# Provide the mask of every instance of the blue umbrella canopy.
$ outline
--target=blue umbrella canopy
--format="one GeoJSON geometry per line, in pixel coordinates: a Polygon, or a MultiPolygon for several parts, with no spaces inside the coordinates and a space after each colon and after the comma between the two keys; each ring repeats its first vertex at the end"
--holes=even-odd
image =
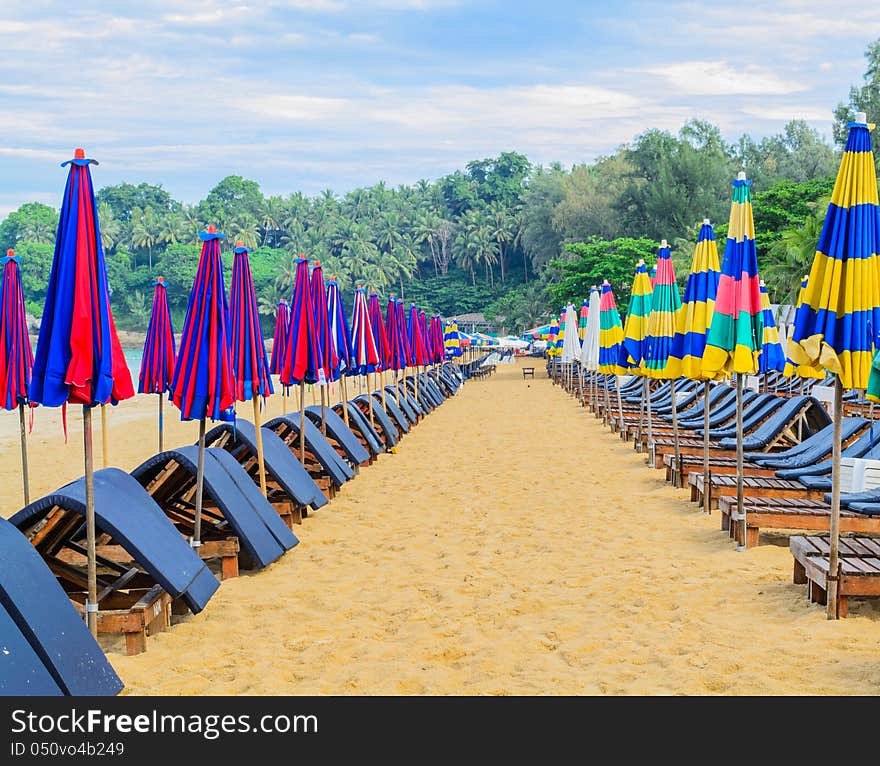
{"type": "Polygon", "coordinates": [[[235,388],[235,398],[239,401],[251,401],[256,395],[265,397],[274,393],[259,317],[257,301],[248,256],[249,251],[240,240],[234,249],[234,258],[230,291],[230,315],[232,350],[232,369],[235,388]]]}
{"type": "Polygon", "coordinates": [[[148,325],[140,368],[138,393],[163,394],[170,389],[176,354],[174,334],[168,303],[166,286],[163,277],[159,276],[154,282],[154,295],[151,313],[148,325]]]}
{"type": "Polygon", "coordinates": [[[30,379],[33,362],[33,356],[27,326],[26,316],[19,269],[19,259],[10,248],[5,257],[0,260],[3,266],[3,276],[0,285],[0,392],[2,399],[0,406],[7,410],[15,409],[18,405],[27,403],[27,390],[30,379]]]}
{"type": "Polygon", "coordinates": [[[335,279],[330,279],[327,283],[327,300],[330,325],[330,336],[339,362],[332,371],[332,380],[338,380],[342,374],[351,375],[350,371],[354,364],[354,353],[352,340],[344,305],[341,296],[338,283],[335,279]]]}
{"type": "Polygon", "coordinates": [[[301,257],[296,260],[293,297],[291,303],[291,317],[288,340],[280,377],[282,383],[288,385],[307,383],[325,382],[324,371],[321,366],[318,351],[307,258],[301,257]]]}
{"type": "Polygon", "coordinates": [[[358,287],[355,293],[352,322],[353,365],[352,374],[365,375],[376,371],[379,366],[379,359],[371,324],[365,292],[364,288],[358,287]]]}
{"type": "Polygon", "coordinates": [[[95,160],[87,159],[82,149],[76,149],[74,159],[61,164],[70,166],[62,201],[53,257],[28,394],[29,402],[59,407],[69,402],[89,406],[123,400],[134,396],[134,388],[116,331],[111,309],[104,256],[89,164],[97,164],[95,160]]]}
{"type": "Polygon", "coordinates": [[[182,420],[201,420],[209,417],[215,420],[234,420],[233,402],[234,392],[228,321],[228,309],[219,242],[225,235],[217,232],[214,226],[208,226],[206,231],[198,233],[202,243],[201,254],[189,300],[172,382],[172,400],[180,410],[182,420]]]}

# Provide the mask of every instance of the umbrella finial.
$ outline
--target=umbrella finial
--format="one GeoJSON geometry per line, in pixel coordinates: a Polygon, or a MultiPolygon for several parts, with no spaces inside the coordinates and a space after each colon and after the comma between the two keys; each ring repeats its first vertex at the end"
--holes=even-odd
{"type": "Polygon", "coordinates": [[[666,239],[662,239],[660,244],[661,248],[665,248],[668,247],[667,241],[666,239]]]}
{"type": "Polygon", "coordinates": [[[76,148],[74,152],[74,159],[85,159],[85,150],[82,148],[76,148]]]}
{"type": "Polygon", "coordinates": [[[738,181],[742,181],[746,180],[746,175],[745,171],[739,171],[737,175],[737,179],[738,181]]]}
{"type": "Polygon", "coordinates": [[[710,225],[710,219],[708,218],[704,218],[703,221],[703,225],[710,225]]]}
{"type": "Polygon", "coordinates": [[[316,268],[321,266],[319,261],[315,261],[314,265],[316,268]]]}
{"type": "Polygon", "coordinates": [[[157,282],[161,284],[164,283],[164,277],[160,275],[160,276],[157,277],[157,282]]]}
{"type": "Polygon", "coordinates": [[[860,123],[867,124],[867,116],[865,111],[860,111],[856,113],[855,122],[860,123]]]}
{"type": "MultiPolygon", "coordinates": [[[[640,258],[637,264],[637,266],[641,266],[645,264],[645,260],[642,258],[640,258]]],[[[607,280],[604,281],[607,282],[607,280]]]]}
{"type": "Polygon", "coordinates": [[[206,229],[208,233],[216,233],[216,228],[213,224],[209,224],[206,229]]]}
{"type": "Polygon", "coordinates": [[[235,246],[238,248],[244,247],[244,244],[242,240],[240,238],[238,241],[237,239],[235,246]]]}
{"type": "Polygon", "coordinates": [[[6,253],[7,257],[11,257],[10,258],[14,256],[14,249],[10,248],[9,248],[6,253]]]}

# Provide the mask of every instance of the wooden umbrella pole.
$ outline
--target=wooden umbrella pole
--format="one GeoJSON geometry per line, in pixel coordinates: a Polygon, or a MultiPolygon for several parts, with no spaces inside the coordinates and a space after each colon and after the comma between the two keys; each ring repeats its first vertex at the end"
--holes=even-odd
{"type": "Polygon", "coordinates": [[[108,467],[108,431],[106,411],[104,402],[101,406],[102,440],[102,467],[108,467]]]}
{"type": "Polygon", "coordinates": [[[610,424],[611,412],[610,400],[609,381],[610,375],[606,375],[604,388],[605,390],[605,398],[606,414],[603,418],[603,424],[608,425],[610,424]]]}
{"type": "Polygon", "coordinates": [[[647,390],[647,378],[643,378],[642,388],[639,406],[639,417],[637,429],[637,437],[634,441],[634,449],[638,450],[640,449],[644,426],[644,418],[647,390]]]}
{"type": "Polygon", "coordinates": [[[326,390],[327,386],[321,386],[320,398],[321,400],[321,427],[322,435],[326,436],[326,400],[330,394],[326,390]]]}
{"type": "Polygon", "coordinates": [[[675,470],[673,474],[675,478],[673,485],[679,487],[683,486],[682,468],[679,441],[679,430],[677,414],[677,407],[675,389],[675,379],[670,379],[670,387],[672,410],[674,453],[674,460],[675,470]]]}
{"type": "Polygon", "coordinates": [[[29,489],[28,466],[27,443],[27,436],[25,412],[25,404],[19,403],[20,438],[23,486],[24,506],[29,505],[29,489]]]}
{"type": "Polygon", "coordinates": [[[843,411],[843,390],[840,376],[835,376],[833,415],[832,490],[830,534],[829,567],[827,578],[827,597],[826,616],[828,620],[838,619],[839,583],[840,568],[839,563],[840,480],[842,415],[843,411]]]}
{"type": "Polygon", "coordinates": [[[267,493],[266,478],[260,416],[260,408],[257,394],[255,393],[252,400],[253,402],[254,422],[256,434],[256,439],[259,475],[260,487],[262,494],[267,498],[267,493]]]}
{"type": "Polygon", "coordinates": [[[703,507],[705,512],[711,514],[711,508],[709,502],[709,456],[710,398],[710,383],[707,378],[704,385],[704,417],[703,440],[703,476],[704,480],[703,501],[703,507]]]}
{"type": "Polygon", "coordinates": [[[620,433],[622,434],[625,427],[621,393],[620,392],[620,381],[618,377],[617,382],[617,397],[619,413],[618,412],[620,433]]]}
{"type": "Polygon", "coordinates": [[[158,445],[160,454],[163,450],[163,403],[164,395],[160,393],[158,399],[158,445]]]}
{"type": "Polygon", "coordinates": [[[343,374],[341,376],[341,401],[344,419],[346,426],[349,426],[349,416],[347,406],[348,402],[346,380],[347,375],[343,374]]]}
{"type": "Polygon", "coordinates": [[[370,390],[369,373],[365,375],[367,383],[367,393],[369,412],[370,422],[371,426],[375,426],[374,417],[373,402],[373,398],[370,390]]]}
{"type": "Polygon", "coordinates": [[[304,388],[305,384],[302,380],[300,386],[300,435],[300,462],[304,467],[305,459],[305,445],[304,422],[304,405],[305,392],[304,388]]]}
{"type": "Polygon", "coordinates": [[[653,451],[654,447],[653,443],[652,420],[652,404],[651,397],[652,393],[650,385],[650,380],[646,380],[646,388],[647,394],[646,398],[647,422],[647,446],[648,460],[653,464],[653,451]]]}
{"type": "Polygon", "coordinates": [[[88,599],[85,606],[88,628],[93,636],[97,638],[97,614],[98,610],[97,589],[96,544],[93,453],[91,407],[83,406],[83,424],[85,480],[86,526],[87,548],[87,579],[88,599]]]}
{"type": "Polygon", "coordinates": [[[199,429],[197,473],[196,497],[193,538],[190,545],[194,548],[198,548],[201,544],[201,519],[203,500],[204,474],[205,438],[206,422],[206,418],[200,418],[199,429]]]}
{"type": "Polygon", "coordinates": [[[279,382],[281,386],[282,402],[282,415],[287,413],[287,409],[286,401],[287,395],[286,397],[287,387],[279,382]]]}
{"type": "Polygon", "coordinates": [[[385,375],[385,371],[383,368],[380,373],[381,394],[382,398],[382,403],[384,409],[386,405],[386,392],[385,388],[386,382],[385,375]]]}
{"type": "Polygon", "coordinates": [[[395,370],[395,394],[398,407],[400,409],[400,384],[398,378],[398,372],[399,371],[395,370]]]}
{"type": "Polygon", "coordinates": [[[313,383],[310,387],[311,397],[313,406],[317,404],[317,400],[315,392],[315,386],[313,383]]]}
{"type": "MultiPolygon", "coordinates": [[[[742,414],[743,386],[743,373],[736,373],[736,402],[737,406],[736,429],[737,446],[736,451],[737,477],[737,517],[740,531],[737,550],[742,551],[746,549],[747,530],[743,499],[743,418],[742,414]]],[[[704,487],[704,495],[708,488],[704,487]]]]}

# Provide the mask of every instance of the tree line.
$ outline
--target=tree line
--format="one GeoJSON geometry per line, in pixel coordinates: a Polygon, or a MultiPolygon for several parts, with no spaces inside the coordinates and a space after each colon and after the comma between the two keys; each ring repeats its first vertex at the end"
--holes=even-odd
{"type": "MultiPolygon", "coordinates": [[[[795,296],[802,274],[809,270],[846,134],[846,123],[861,109],[871,122],[880,118],[880,43],[869,45],[864,86],[853,87],[834,113],[834,146],[803,121],[791,120],[780,133],[757,140],[746,134],[728,144],[717,126],[693,118],[675,134],[650,128],[611,154],[589,163],[538,165],[514,150],[473,162],[436,180],[389,188],[383,181],[339,195],[328,189],[317,195],[264,195],[256,181],[233,175],[220,180],[196,205],[175,200],[161,185],[122,183],[97,189],[96,198],[115,317],[121,328],[144,329],[149,316],[154,278],[161,274],[169,285],[168,297],[177,327],[182,321],[200,253],[197,233],[211,223],[227,234],[223,249],[227,280],[231,279],[232,247],[238,239],[252,248],[251,265],[266,334],[270,334],[278,299],[291,297],[295,256],[302,252],[336,278],[348,296],[359,283],[386,295],[392,291],[442,315],[480,311],[514,333],[541,322],[570,299],[579,303],[603,277],[612,281],[620,307],[625,310],[635,263],[640,257],[653,264],[660,238],[671,243],[678,279],[685,282],[699,226],[707,216],[715,225],[716,239],[723,251],[732,180],[740,169],[751,179],[760,269],[776,302],[789,302],[795,296]]],[[[0,223],[0,247],[14,247],[22,259],[22,280],[28,312],[40,316],[51,264],[59,212],[41,203],[29,201],[0,223]]]]}

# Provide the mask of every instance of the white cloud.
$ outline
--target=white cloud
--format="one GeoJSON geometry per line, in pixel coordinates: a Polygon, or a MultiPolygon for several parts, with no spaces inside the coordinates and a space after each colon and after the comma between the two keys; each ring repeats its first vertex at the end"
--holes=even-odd
{"type": "Polygon", "coordinates": [[[771,105],[753,104],[747,104],[742,107],[740,111],[747,115],[770,121],[785,123],[798,119],[810,122],[824,122],[829,123],[832,119],[832,108],[821,108],[809,106],[778,104],[771,105]]]}
{"type": "Polygon", "coordinates": [[[780,78],[771,72],[749,64],[734,66],[725,61],[690,61],[645,68],[637,71],[660,77],[676,94],[696,96],[701,95],[782,95],[808,89],[806,84],[780,78]]]}

